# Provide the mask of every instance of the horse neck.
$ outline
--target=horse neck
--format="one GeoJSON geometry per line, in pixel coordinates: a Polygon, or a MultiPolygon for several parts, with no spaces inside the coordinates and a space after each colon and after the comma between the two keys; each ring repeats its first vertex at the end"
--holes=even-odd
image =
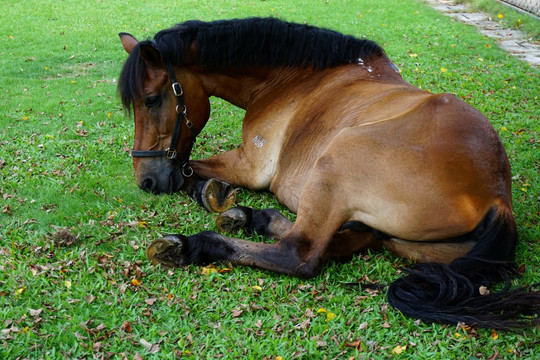
{"type": "Polygon", "coordinates": [[[279,68],[263,68],[241,69],[229,69],[217,71],[200,71],[198,75],[202,85],[210,96],[215,96],[223,99],[238,107],[245,109],[254,101],[261,96],[278,86],[282,86],[287,82],[292,81],[303,73],[309,70],[281,67],[279,68]]]}

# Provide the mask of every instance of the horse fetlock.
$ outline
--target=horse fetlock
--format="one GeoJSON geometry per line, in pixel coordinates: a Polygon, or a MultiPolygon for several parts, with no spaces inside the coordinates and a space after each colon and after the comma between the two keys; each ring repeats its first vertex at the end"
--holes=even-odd
{"type": "Polygon", "coordinates": [[[237,207],[228,210],[222,213],[217,217],[215,221],[216,225],[220,232],[227,233],[235,233],[240,230],[245,228],[249,220],[247,215],[243,208],[237,207]]]}
{"type": "Polygon", "coordinates": [[[209,212],[222,213],[232,206],[233,206],[236,201],[236,190],[229,184],[214,178],[212,178],[205,183],[202,189],[201,199],[203,205],[209,212]]]}
{"type": "Polygon", "coordinates": [[[177,267],[183,265],[185,261],[183,252],[185,237],[181,235],[169,235],[153,241],[146,250],[147,259],[154,264],[160,264],[166,267],[177,267]]]}

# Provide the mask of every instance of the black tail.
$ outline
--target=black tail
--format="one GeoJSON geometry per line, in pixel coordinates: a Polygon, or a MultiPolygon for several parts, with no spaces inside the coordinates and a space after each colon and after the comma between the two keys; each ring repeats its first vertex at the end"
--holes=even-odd
{"type": "Polygon", "coordinates": [[[461,322],[474,326],[495,329],[508,329],[533,326],[540,324],[540,292],[525,288],[509,290],[510,278],[517,235],[514,219],[508,209],[504,208],[496,212],[495,217],[488,215],[481,225],[469,235],[478,241],[471,251],[463,257],[457,259],[448,265],[437,263],[418,264],[415,268],[405,270],[407,275],[394,281],[388,289],[388,300],[390,304],[408,316],[432,322],[456,324],[461,322]],[[482,295],[481,287],[505,280],[507,287],[499,292],[482,295]]]}

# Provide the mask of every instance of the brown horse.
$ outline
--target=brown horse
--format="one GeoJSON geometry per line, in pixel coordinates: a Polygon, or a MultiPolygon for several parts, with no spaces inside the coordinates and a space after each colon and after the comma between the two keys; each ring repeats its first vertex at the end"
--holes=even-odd
{"type": "Polygon", "coordinates": [[[396,254],[420,264],[389,286],[388,301],[407,315],[430,321],[455,323],[460,321],[485,327],[502,328],[538,324],[539,292],[516,290],[480,296],[480,286],[507,279],[507,266],[512,264],[517,238],[516,226],[512,211],[510,167],[503,145],[488,120],[475,109],[449,94],[431,94],[409,85],[377,44],[328,30],[271,19],[250,19],[210,22],[190,21],[158,33],[153,40],[139,42],[129,34],[119,34],[125,50],[130,54],[120,76],[119,89],[125,108],[133,110],[135,121],[133,163],[139,187],[157,193],[184,190],[209,210],[222,212],[235,201],[231,188],[268,189],[298,217],[293,224],[275,210],[257,210],[240,206],[224,212],[216,219],[219,230],[256,232],[277,240],[273,243],[256,243],[207,231],[191,236],[173,235],[154,241],[147,250],[148,259],[170,266],[225,261],[308,278],[318,274],[326,260],[347,259],[359,251],[384,246],[396,254]],[[216,96],[246,110],[242,128],[242,146],[205,160],[188,160],[195,138],[208,121],[210,110],[209,96],[216,96]]]}

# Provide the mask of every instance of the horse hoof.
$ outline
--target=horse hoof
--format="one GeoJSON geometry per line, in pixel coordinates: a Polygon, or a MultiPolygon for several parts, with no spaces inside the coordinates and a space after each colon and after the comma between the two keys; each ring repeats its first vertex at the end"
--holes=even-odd
{"type": "Polygon", "coordinates": [[[232,188],[229,184],[213,178],[206,182],[202,190],[202,201],[204,206],[209,212],[216,213],[223,213],[236,203],[236,190],[232,188]]]}
{"type": "Polygon", "coordinates": [[[244,228],[248,220],[247,216],[244,211],[239,208],[232,208],[221,214],[217,217],[215,221],[216,225],[220,232],[225,233],[234,233],[244,228]]]}
{"type": "Polygon", "coordinates": [[[153,241],[146,250],[147,259],[154,265],[159,264],[166,267],[177,267],[182,265],[182,258],[181,253],[183,246],[183,244],[179,236],[175,235],[170,235],[153,241]]]}

